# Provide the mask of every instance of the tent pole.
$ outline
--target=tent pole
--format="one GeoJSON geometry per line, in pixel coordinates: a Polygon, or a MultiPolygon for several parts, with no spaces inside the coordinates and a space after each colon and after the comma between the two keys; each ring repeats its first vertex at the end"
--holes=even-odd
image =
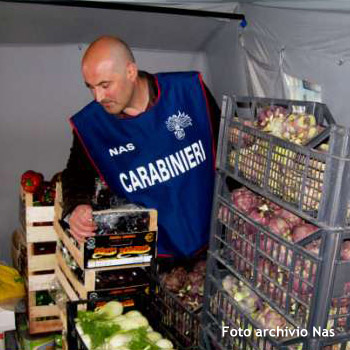
{"type": "Polygon", "coordinates": [[[186,9],[167,7],[153,6],[136,4],[115,2],[100,1],[72,0],[0,0],[0,2],[20,3],[31,4],[40,4],[61,6],[79,7],[118,10],[146,12],[168,14],[187,16],[204,17],[221,18],[233,20],[239,20],[243,21],[246,17],[242,14],[228,13],[211,11],[199,10],[186,9]]]}

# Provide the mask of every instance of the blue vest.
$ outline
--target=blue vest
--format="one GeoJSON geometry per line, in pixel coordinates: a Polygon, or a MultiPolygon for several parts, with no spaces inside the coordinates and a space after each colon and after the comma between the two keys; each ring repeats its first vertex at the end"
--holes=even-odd
{"type": "Polygon", "coordinates": [[[200,75],[195,72],[186,72],[182,73],[161,73],[156,75],[159,91],[158,99],[153,107],[134,118],[123,118],[107,113],[99,103],[92,102],[71,118],[71,122],[99,173],[114,193],[147,208],[154,208],[158,210],[158,253],[176,256],[190,256],[208,243],[214,179],[214,152],[209,115],[203,84],[200,75]]]}

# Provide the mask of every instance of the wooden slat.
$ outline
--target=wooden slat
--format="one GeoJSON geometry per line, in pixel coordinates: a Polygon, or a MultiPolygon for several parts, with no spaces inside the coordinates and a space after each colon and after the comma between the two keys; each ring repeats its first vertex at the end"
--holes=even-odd
{"type": "Polygon", "coordinates": [[[62,203],[63,199],[62,192],[62,184],[61,182],[57,182],[56,185],[56,195],[55,202],[62,203]]]}
{"type": "Polygon", "coordinates": [[[75,301],[79,300],[79,297],[71,286],[61,269],[59,265],[57,265],[55,272],[55,274],[57,278],[68,297],[71,301],[75,301]]]}
{"type": "Polygon", "coordinates": [[[27,226],[26,228],[26,232],[27,242],[30,243],[44,242],[57,241],[57,237],[56,232],[53,226],[53,225],[49,226],[27,226]]]}
{"type": "Polygon", "coordinates": [[[77,293],[78,293],[80,298],[85,299],[87,298],[88,291],[87,290],[83,285],[76,277],[67,265],[60,251],[56,251],[57,262],[63,273],[67,279],[74,288],[77,293]]]}
{"type": "Polygon", "coordinates": [[[28,276],[28,288],[29,292],[46,290],[50,289],[51,285],[55,278],[55,275],[56,274],[53,273],[49,274],[37,275],[33,276],[33,275],[28,276]]]}
{"type": "Polygon", "coordinates": [[[61,331],[62,329],[62,322],[59,318],[56,320],[39,321],[29,320],[29,333],[31,334],[35,334],[52,332],[61,331]]]}
{"type": "Polygon", "coordinates": [[[58,238],[61,240],[72,256],[81,269],[84,270],[84,260],[83,247],[79,249],[77,248],[71,240],[66,234],[57,220],[55,220],[54,223],[54,227],[58,238]]]}
{"type": "Polygon", "coordinates": [[[67,341],[65,335],[62,334],[62,350],[69,350],[67,341]]]}
{"type": "Polygon", "coordinates": [[[31,319],[39,317],[48,317],[55,316],[59,317],[60,315],[60,310],[57,305],[43,305],[41,306],[34,306],[30,307],[29,312],[29,318],[31,319]]]}
{"type": "Polygon", "coordinates": [[[61,219],[62,217],[63,209],[60,203],[56,202],[55,201],[54,210],[54,215],[55,219],[61,219]]]}
{"type": "Polygon", "coordinates": [[[35,255],[30,254],[30,256],[28,252],[28,274],[35,272],[49,270],[54,270],[56,265],[56,258],[55,254],[35,255]]]}
{"type": "Polygon", "coordinates": [[[150,226],[149,230],[152,231],[157,231],[158,228],[157,223],[157,217],[158,213],[157,210],[151,210],[150,215],[150,226]]]}
{"type": "Polygon", "coordinates": [[[36,306],[36,293],[34,292],[29,292],[27,296],[28,296],[28,305],[29,309],[32,307],[36,306]]]}
{"type": "Polygon", "coordinates": [[[67,331],[67,317],[65,308],[63,311],[61,308],[60,313],[60,319],[62,323],[62,329],[66,331],[67,331]]]}
{"type": "Polygon", "coordinates": [[[26,206],[26,221],[27,225],[29,225],[36,222],[53,222],[54,218],[54,206],[42,206],[34,207],[26,206]]]}

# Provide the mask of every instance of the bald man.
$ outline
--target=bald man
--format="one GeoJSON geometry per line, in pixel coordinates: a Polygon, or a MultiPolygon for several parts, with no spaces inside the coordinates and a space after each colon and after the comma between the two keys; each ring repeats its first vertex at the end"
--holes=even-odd
{"type": "Polygon", "coordinates": [[[160,73],[153,75],[138,70],[133,54],[127,44],[119,38],[104,36],[93,42],[86,51],[82,60],[82,73],[86,86],[91,90],[94,100],[71,118],[74,136],[70,157],[63,175],[64,214],[71,213],[69,220],[72,235],[80,241],[94,234],[95,226],[92,220],[92,211],[91,200],[94,193],[95,176],[99,176],[117,197],[122,197],[133,203],[158,210],[158,253],[162,256],[191,256],[205,247],[208,241],[214,179],[214,154],[219,118],[219,110],[214,100],[203,82],[200,74],[196,72],[160,73]]]}

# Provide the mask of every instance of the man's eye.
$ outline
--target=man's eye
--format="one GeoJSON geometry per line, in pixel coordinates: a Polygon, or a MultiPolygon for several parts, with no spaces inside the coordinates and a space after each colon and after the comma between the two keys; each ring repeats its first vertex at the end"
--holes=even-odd
{"type": "Polygon", "coordinates": [[[109,87],[109,83],[105,83],[101,84],[101,87],[105,89],[109,87]]]}

